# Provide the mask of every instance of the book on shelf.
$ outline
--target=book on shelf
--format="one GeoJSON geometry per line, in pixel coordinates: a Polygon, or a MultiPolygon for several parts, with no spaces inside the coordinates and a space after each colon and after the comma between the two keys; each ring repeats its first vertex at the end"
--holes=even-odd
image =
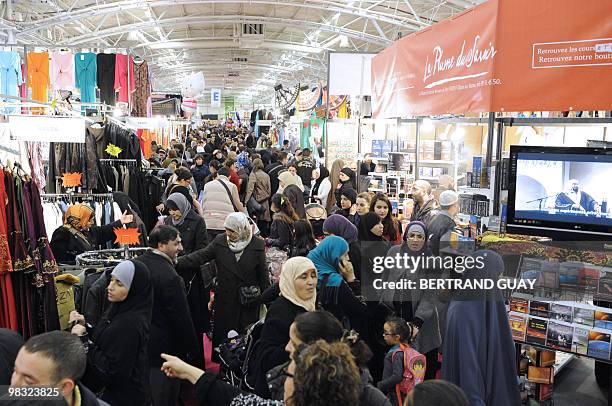
{"type": "Polygon", "coordinates": [[[582,305],[578,304],[574,306],[573,315],[573,320],[574,324],[577,324],[588,327],[594,327],[594,309],[587,305],[582,305]]]}
{"type": "Polygon", "coordinates": [[[589,335],[588,348],[587,355],[592,357],[604,359],[610,359],[610,340],[611,336],[608,332],[597,329],[592,329],[589,331],[589,335]]]}
{"type": "Polygon", "coordinates": [[[523,314],[517,313],[511,313],[509,316],[509,322],[513,338],[513,339],[524,342],[526,338],[527,316],[523,314]]]}
{"type": "Polygon", "coordinates": [[[526,342],[529,343],[543,346],[546,344],[548,319],[531,316],[528,321],[526,336],[526,342]]]}
{"type": "Polygon", "coordinates": [[[482,168],[483,162],[483,157],[481,156],[474,156],[472,162],[472,182],[471,187],[476,188],[480,188],[481,182],[481,177],[483,166],[482,168]]]}
{"type": "Polygon", "coordinates": [[[508,189],[510,166],[510,159],[508,158],[502,158],[501,164],[502,168],[501,173],[501,190],[506,190],[508,189]]]}
{"type": "Polygon", "coordinates": [[[533,300],[530,300],[529,315],[545,318],[549,318],[550,314],[550,307],[551,303],[549,302],[533,300]]]}
{"type": "Polygon", "coordinates": [[[574,325],[574,331],[572,343],[572,352],[583,355],[587,355],[588,349],[589,329],[574,325]]]}
{"type": "Polygon", "coordinates": [[[528,314],[529,306],[529,300],[524,298],[515,297],[511,297],[510,300],[510,311],[513,312],[528,314]]]}
{"type": "Polygon", "coordinates": [[[568,323],[572,323],[573,319],[573,307],[570,305],[562,304],[553,302],[551,305],[550,314],[550,318],[558,321],[562,321],[568,323]]]}
{"type": "Polygon", "coordinates": [[[597,328],[612,331],[612,308],[610,312],[601,310],[594,310],[594,327],[597,328]]]}
{"type": "Polygon", "coordinates": [[[612,268],[608,267],[602,268],[602,269],[598,283],[598,295],[601,297],[606,297],[612,299],[612,268]]]}
{"type": "Polygon", "coordinates": [[[571,351],[572,347],[573,337],[573,333],[574,327],[570,324],[551,320],[548,324],[547,339],[547,346],[558,350],[567,351],[571,351]]]}

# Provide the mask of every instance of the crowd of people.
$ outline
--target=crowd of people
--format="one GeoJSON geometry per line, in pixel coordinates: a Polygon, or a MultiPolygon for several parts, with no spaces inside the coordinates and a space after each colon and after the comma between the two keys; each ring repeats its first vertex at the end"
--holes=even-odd
{"type": "MultiPolygon", "coordinates": [[[[337,158],[328,169],[314,160],[310,148],[291,150],[287,142],[282,148],[262,147],[246,129],[206,126],[190,131],[184,144],[174,141],[168,151],[153,144],[152,165],[163,167],[168,186],[158,206],[161,221],[148,235],[150,249],[143,255],[116,265],[105,281],[106,301],[97,321],[75,311],[70,314],[71,332],[49,332],[22,342],[10,332],[1,332],[0,361],[14,371],[12,377],[0,375],[1,384],[58,386],[68,405],[172,405],[194,396],[200,405],[343,405],[420,406],[515,405],[519,403],[513,344],[503,301],[497,300],[463,301],[459,292],[384,291],[376,298],[362,296],[362,281],[371,277],[373,256],[440,254],[441,241],[454,229],[459,197],[450,187],[437,195],[427,181],[417,180],[410,191],[415,205],[403,226],[386,194],[360,191],[363,178],[372,170],[368,160],[356,171],[337,158]],[[254,390],[246,392],[205,371],[204,336],[209,335],[215,348],[259,322],[263,325],[248,362],[254,390]],[[411,387],[407,361],[412,353],[419,355],[411,387]],[[271,276],[270,262],[279,261],[280,274],[271,276]],[[270,258],[270,252],[282,252],[281,260],[270,258]]],[[[92,227],[92,211],[80,206],[68,210],[64,225],[55,231],[51,245],[57,258],[69,251],[72,256],[110,238],[108,230],[132,221],[129,213],[106,228],[92,227]]],[[[498,255],[489,251],[487,269],[496,277],[504,267],[498,255]]],[[[388,273],[390,281],[407,277],[399,268],[388,273]]]]}

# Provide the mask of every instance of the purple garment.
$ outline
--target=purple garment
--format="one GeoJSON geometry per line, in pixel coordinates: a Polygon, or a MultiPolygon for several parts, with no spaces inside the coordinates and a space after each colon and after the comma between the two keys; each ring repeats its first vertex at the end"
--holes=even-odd
{"type": "Polygon", "coordinates": [[[323,228],[324,232],[327,232],[343,238],[350,244],[357,241],[358,232],[356,226],[350,222],[347,218],[341,215],[337,214],[333,214],[324,221],[323,228]]]}

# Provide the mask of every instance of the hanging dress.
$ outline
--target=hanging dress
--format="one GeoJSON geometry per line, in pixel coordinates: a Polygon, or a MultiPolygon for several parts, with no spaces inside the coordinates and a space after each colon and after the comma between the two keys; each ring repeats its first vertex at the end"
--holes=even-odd
{"type": "Polygon", "coordinates": [[[51,54],[51,85],[55,91],[62,90],[73,90],[75,86],[75,75],[74,56],[72,52],[55,52],[51,54]]]}
{"type": "Polygon", "coordinates": [[[0,327],[18,331],[17,313],[12,281],[10,275],[13,270],[10,249],[8,241],[8,231],[6,217],[6,205],[7,197],[4,184],[4,171],[0,168],[0,327]]]}
{"type": "Polygon", "coordinates": [[[36,53],[32,52],[27,55],[28,84],[32,91],[31,99],[34,100],[47,103],[48,99],[48,95],[47,92],[50,84],[49,59],[49,54],[45,52],[36,53]]]}
{"type": "MultiPolygon", "coordinates": [[[[0,51],[0,94],[11,96],[19,96],[19,86],[24,83],[22,72],[20,55],[16,52],[0,51]]],[[[10,114],[14,112],[16,108],[1,108],[0,113],[5,114],[10,114]]],[[[15,100],[5,99],[1,99],[0,101],[9,102],[15,102],[15,100]]]]}
{"type": "Polygon", "coordinates": [[[97,85],[100,90],[100,101],[105,104],[114,106],[115,102],[115,91],[114,87],[115,77],[115,72],[116,54],[108,54],[102,53],[97,55],[97,85]]]}
{"type": "Polygon", "coordinates": [[[96,54],[92,53],[77,53],[75,56],[75,67],[76,87],[80,88],[81,96],[81,103],[96,103],[96,95],[95,91],[97,75],[97,71],[96,54]]]}
{"type": "Polygon", "coordinates": [[[132,116],[141,117],[147,117],[147,102],[150,96],[150,87],[148,65],[146,61],[143,60],[139,62],[134,62],[134,81],[135,85],[132,97],[132,116]]]}
{"type": "MultiPolygon", "coordinates": [[[[128,59],[127,55],[121,54],[116,54],[115,71],[115,82],[114,89],[119,93],[117,101],[127,103],[129,99],[128,92],[128,59]]],[[[134,65],[133,58],[130,57],[129,91],[134,90],[134,65]]]]}

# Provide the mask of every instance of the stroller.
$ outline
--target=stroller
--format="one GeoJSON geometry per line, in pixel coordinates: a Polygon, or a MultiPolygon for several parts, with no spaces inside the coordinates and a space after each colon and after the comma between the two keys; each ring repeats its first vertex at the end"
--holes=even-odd
{"type": "Polygon", "coordinates": [[[265,319],[261,319],[249,327],[245,334],[230,338],[216,349],[219,354],[220,362],[221,360],[219,377],[234,386],[247,391],[254,391],[254,385],[248,383],[247,378],[252,370],[254,362],[253,356],[255,345],[259,339],[262,331],[265,319]]]}
{"type": "Polygon", "coordinates": [[[315,238],[323,238],[323,223],[327,217],[327,213],[325,207],[320,204],[316,203],[311,203],[305,206],[306,217],[310,222],[312,226],[315,238]]]}

